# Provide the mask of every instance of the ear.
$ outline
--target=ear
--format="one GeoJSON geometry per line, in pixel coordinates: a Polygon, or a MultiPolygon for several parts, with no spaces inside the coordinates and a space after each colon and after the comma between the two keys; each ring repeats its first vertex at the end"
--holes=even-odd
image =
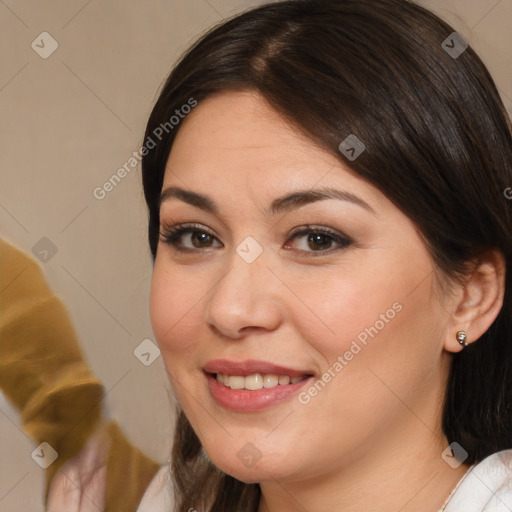
{"type": "Polygon", "coordinates": [[[488,249],[474,260],[473,270],[457,296],[457,300],[454,304],[454,309],[443,348],[450,352],[459,352],[464,348],[457,340],[456,333],[461,330],[466,332],[466,342],[470,344],[478,340],[488,329],[496,318],[503,304],[505,288],[506,260],[500,250],[494,249],[488,249]]]}

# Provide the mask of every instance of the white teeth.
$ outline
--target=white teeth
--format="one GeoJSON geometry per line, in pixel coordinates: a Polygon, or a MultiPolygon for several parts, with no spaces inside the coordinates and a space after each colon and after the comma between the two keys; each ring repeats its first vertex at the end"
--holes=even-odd
{"type": "Polygon", "coordinates": [[[278,385],[279,383],[279,379],[278,375],[273,374],[269,374],[264,376],[263,381],[263,387],[268,388],[274,387],[278,385]]]}
{"type": "Polygon", "coordinates": [[[258,390],[263,388],[264,386],[264,380],[261,374],[253,374],[255,375],[250,375],[245,377],[245,388],[251,390],[258,390]]]}
{"type": "Polygon", "coordinates": [[[241,376],[229,376],[228,379],[228,384],[231,389],[243,389],[245,384],[245,377],[241,376]]]}
{"type": "Polygon", "coordinates": [[[262,375],[258,373],[246,376],[237,376],[218,373],[216,375],[216,380],[227,387],[238,390],[242,389],[255,390],[259,390],[263,388],[272,388],[281,385],[295,384],[306,378],[306,375],[291,378],[291,377],[287,375],[267,374],[262,375]]]}

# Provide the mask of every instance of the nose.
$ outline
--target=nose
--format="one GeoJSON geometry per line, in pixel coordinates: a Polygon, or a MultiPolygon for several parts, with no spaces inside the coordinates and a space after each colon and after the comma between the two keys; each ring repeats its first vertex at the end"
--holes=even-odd
{"type": "Polygon", "coordinates": [[[271,331],[276,329],[282,321],[282,304],[279,296],[283,291],[283,285],[267,265],[264,251],[252,264],[247,262],[234,251],[229,261],[229,265],[217,282],[209,296],[206,308],[206,321],[217,334],[233,339],[239,339],[252,330],[262,330],[271,331]]]}

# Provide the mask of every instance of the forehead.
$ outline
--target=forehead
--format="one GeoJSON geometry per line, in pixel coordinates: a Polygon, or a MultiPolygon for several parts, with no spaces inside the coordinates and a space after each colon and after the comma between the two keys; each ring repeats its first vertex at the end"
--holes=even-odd
{"type": "Polygon", "coordinates": [[[275,110],[271,108],[261,96],[253,92],[238,92],[230,91],[215,94],[201,101],[183,122],[176,137],[171,154],[172,159],[182,158],[185,151],[188,160],[201,157],[206,154],[212,157],[232,158],[239,154],[256,155],[260,158],[269,157],[277,152],[281,156],[286,155],[291,159],[302,159],[314,144],[295,127],[285,121],[275,110]]]}
{"type": "Polygon", "coordinates": [[[217,197],[219,201],[244,204],[244,197],[257,197],[259,202],[267,204],[273,199],[296,190],[315,189],[321,187],[334,187],[359,196],[368,203],[389,203],[380,191],[364,180],[353,171],[339,158],[316,145],[299,130],[268,105],[262,97],[252,92],[234,92],[230,91],[213,95],[200,102],[181,124],[168,160],[163,186],[163,191],[172,185],[217,197]]]}
{"type": "Polygon", "coordinates": [[[323,170],[336,166],[341,169],[342,163],[336,158],[324,150],[319,148],[296,128],[286,121],[257,94],[252,92],[235,92],[230,91],[216,94],[206,98],[183,120],[174,142],[168,161],[167,170],[173,170],[165,174],[165,182],[174,181],[173,173],[185,173],[189,179],[194,179],[200,175],[202,180],[217,179],[231,179],[244,174],[255,175],[261,179],[277,181],[291,171],[295,177],[304,176],[310,170],[313,178],[321,176],[323,170]]]}

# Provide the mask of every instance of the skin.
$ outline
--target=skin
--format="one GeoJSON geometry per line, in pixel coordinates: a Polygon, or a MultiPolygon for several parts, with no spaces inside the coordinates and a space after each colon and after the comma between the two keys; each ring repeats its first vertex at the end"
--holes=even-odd
{"type": "Polygon", "coordinates": [[[224,92],[205,99],[182,122],[167,165],[163,187],[176,186],[208,195],[219,205],[219,214],[211,214],[174,197],[161,204],[161,224],[197,223],[212,236],[183,234],[180,244],[196,252],[181,252],[160,240],[152,278],[150,300],[151,321],[175,394],[212,462],[223,471],[245,482],[259,482],[262,490],[259,512],[397,511],[437,510],[469,467],[464,464],[453,470],[440,455],[449,444],[441,430],[442,405],[452,354],[462,349],[455,337],[457,330],[465,329],[470,343],[476,341],[497,316],[503,300],[504,262],[500,255],[492,252],[477,263],[465,286],[453,284],[449,295],[443,293],[436,280],[433,263],[413,223],[376,188],[363,180],[339,159],[315,145],[275,112],[254,92],[224,92]],[[321,375],[348,350],[360,332],[371,326],[397,302],[403,307],[308,404],[303,405],[294,397],[259,412],[233,412],[218,406],[209,393],[202,367],[209,359],[259,359],[321,375]],[[318,201],[275,216],[266,216],[263,211],[277,196],[325,185],[355,194],[370,205],[375,215],[358,205],[336,199],[318,201]],[[305,235],[291,239],[292,229],[308,224],[328,228],[353,241],[347,248],[328,238],[316,244],[305,235]],[[249,235],[263,247],[263,253],[250,265],[237,254],[236,247],[249,235]],[[236,455],[247,442],[259,449],[262,458],[250,469],[236,455]]]}

